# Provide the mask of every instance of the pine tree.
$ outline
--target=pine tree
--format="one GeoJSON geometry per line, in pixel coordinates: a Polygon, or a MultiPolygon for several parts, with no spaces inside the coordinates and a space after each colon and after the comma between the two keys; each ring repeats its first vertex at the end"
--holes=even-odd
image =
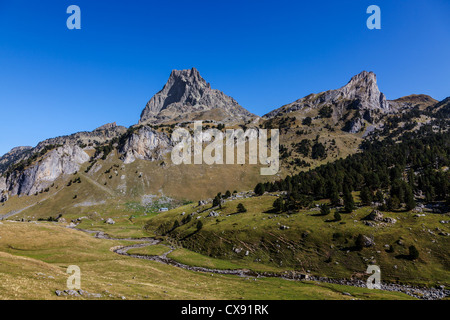
{"type": "Polygon", "coordinates": [[[325,216],[326,215],[330,214],[331,211],[330,210],[329,206],[326,204],[322,204],[320,208],[321,210],[321,215],[325,216]]]}
{"type": "Polygon", "coordinates": [[[241,203],[239,203],[237,207],[237,209],[239,213],[243,213],[247,212],[247,210],[243,204],[241,203]]]}
{"type": "Polygon", "coordinates": [[[408,185],[406,185],[405,194],[405,200],[406,210],[411,210],[416,207],[416,203],[413,192],[410,186],[408,185]]]}
{"type": "Polygon", "coordinates": [[[384,196],[382,192],[380,191],[382,190],[378,190],[375,195],[375,201],[380,203],[384,203],[384,196]]]}
{"type": "Polygon", "coordinates": [[[352,212],[355,208],[354,200],[351,191],[347,188],[345,188],[344,191],[344,208],[346,212],[352,212]]]}
{"type": "Polygon", "coordinates": [[[409,257],[411,260],[415,260],[419,258],[419,252],[416,247],[412,245],[412,246],[409,247],[409,257]]]}
{"type": "Polygon", "coordinates": [[[179,222],[177,221],[179,220],[175,220],[174,224],[173,225],[171,230],[173,231],[174,230],[180,226],[179,222]]]}
{"type": "Polygon", "coordinates": [[[372,201],[373,196],[372,193],[368,187],[363,187],[360,194],[361,201],[363,205],[370,205],[372,201]]]}
{"type": "Polygon", "coordinates": [[[259,182],[256,186],[254,191],[256,195],[260,196],[264,194],[265,190],[264,184],[260,183],[259,182]]]}
{"type": "Polygon", "coordinates": [[[341,221],[342,219],[340,213],[336,211],[334,214],[334,217],[335,221],[341,221]]]}
{"type": "Polygon", "coordinates": [[[273,205],[275,212],[280,212],[284,211],[284,202],[282,198],[281,197],[277,198],[274,202],[273,205]]]}

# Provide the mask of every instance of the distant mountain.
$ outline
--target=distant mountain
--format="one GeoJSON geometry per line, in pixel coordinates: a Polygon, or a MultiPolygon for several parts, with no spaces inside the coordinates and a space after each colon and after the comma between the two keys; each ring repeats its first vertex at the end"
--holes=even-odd
{"type": "Polygon", "coordinates": [[[239,105],[237,101],[218,90],[214,89],[201,77],[197,69],[193,68],[189,70],[173,70],[167,82],[161,91],[152,97],[141,114],[140,123],[150,123],[177,122],[195,120],[214,120],[228,123],[233,122],[241,122],[250,120],[257,117],[239,105]]]}
{"type": "Polygon", "coordinates": [[[0,157],[0,173],[1,173],[8,168],[8,166],[27,157],[31,152],[33,148],[29,146],[19,146],[21,147],[16,147],[12,149],[7,153],[0,157]]]}
{"type": "Polygon", "coordinates": [[[418,107],[422,110],[423,110],[440,102],[427,95],[421,94],[414,94],[406,96],[390,101],[388,103],[399,111],[406,109],[409,109],[417,106],[418,107]]]}
{"type": "Polygon", "coordinates": [[[448,119],[450,116],[450,97],[448,97],[433,106],[428,107],[427,110],[432,112],[436,117],[440,118],[444,118],[448,119]]]}
{"type": "Polygon", "coordinates": [[[363,71],[359,74],[354,76],[346,85],[339,89],[326,91],[318,94],[311,94],[307,96],[264,115],[264,118],[270,118],[295,111],[302,111],[307,112],[311,109],[328,109],[327,111],[333,119],[337,122],[341,120],[347,120],[347,131],[354,133],[359,132],[362,126],[364,119],[371,122],[379,118],[379,115],[395,112],[395,110],[386,99],[384,94],[379,91],[377,84],[376,75],[372,72],[363,71]]]}
{"type": "MultiPolygon", "coordinates": [[[[149,101],[142,113],[140,123],[127,128],[111,123],[104,125],[90,132],[80,132],[65,136],[44,140],[35,147],[16,147],[0,158],[0,214],[12,214],[29,204],[48,203],[48,210],[58,210],[63,203],[66,209],[79,210],[77,206],[86,202],[139,200],[141,196],[152,194],[165,194],[173,198],[194,200],[212,196],[224,190],[247,190],[262,180],[257,166],[174,166],[169,159],[171,150],[175,144],[171,137],[174,126],[181,125],[187,128],[193,120],[211,120],[223,123],[226,127],[275,128],[280,129],[280,172],[274,179],[325,163],[344,158],[359,151],[363,143],[369,139],[397,138],[408,132],[427,126],[435,130],[448,127],[446,120],[449,116],[450,98],[438,102],[427,95],[411,95],[390,101],[379,91],[374,73],[365,71],[355,76],[342,88],[309,95],[273,111],[260,118],[247,111],[232,98],[213,88],[202,78],[194,67],[189,70],[173,70],[165,87],[149,101]],[[33,196],[24,201],[21,196],[33,196]]],[[[217,123],[208,123],[209,128],[225,129],[217,123]]]]}

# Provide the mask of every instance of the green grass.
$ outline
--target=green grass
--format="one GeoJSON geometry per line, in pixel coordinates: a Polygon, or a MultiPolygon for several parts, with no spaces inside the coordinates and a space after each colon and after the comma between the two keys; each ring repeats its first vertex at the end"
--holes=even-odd
{"type": "Polygon", "coordinates": [[[159,245],[147,246],[148,247],[138,248],[134,248],[128,251],[129,254],[136,254],[154,256],[159,256],[164,254],[170,251],[170,248],[164,245],[160,244],[159,245]]]}
{"type": "Polygon", "coordinates": [[[101,293],[104,299],[166,299],[270,299],[411,299],[405,294],[336,285],[296,282],[273,278],[254,279],[194,272],[156,262],[117,255],[111,251],[111,247],[128,244],[129,242],[96,239],[85,233],[65,228],[57,224],[49,223],[20,223],[4,222],[0,227],[0,265],[2,266],[0,274],[0,299],[87,299],[80,297],[56,297],[55,290],[66,290],[67,275],[66,270],[69,265],[78,265],[81,270],[81,283],[82,289],[92,293],[101,293]],[[353,296],[343,295],[346,291],[353,296]]]}
{"type": "MultiPolygon", "coordinates": [[[[207,217],[210,206],[205,206],[206,211],[194,215],[192,221],[165,235],[185,248],[203,255],[197,256],[184,252],[178,259],[197,265],[214,264],[216,259],[228,261],[234,265],[255,270],[262,270],[268,268],[275,271],[294,270],[334,278],[366,277],[364,273],[368,265],[373,264],[379,265],[382,271],[382,281],[416,284],[426,286],[432,286],[440,284],[450,285],[450,271],[449,237],[438,235],[439,230],[450,232],[448,225],[439,223],[440,220],[448,220],[448,215],[429,214],[425,217],[416,218],[412,212],[386,212],[384,216],[398,219],[397,224],[374,227],[365,226],[361,219],[368,215],[373,209],[366,207],[359,208],[350,214],[341,213],[342,221],[333,221],[334,208],[329,216],[320,216],[318,210],[305,210],[291,215],[269,213],[275,197],[263,196],[228,202],[220,209],[214,209],[220,213],[219,217],[207,217]],[[358,234],[373,236],[376,246],[358,251],[353,249],[358,234]],[[415,245],[421,254],[416,262],[403,258],[407,254],[409,245],[415,245]],[[237,205],[241,201],[249,211],[237,215],[237,205]],[[197,216],[201,216],[203,227],[200,231],[196,232],[197,216]],[[392,245],[395,252],[388,252],[384,245],[392,245]],[[280,230],[281,225],[290,226],[287,230],[280,230]],[[399,239],[403,244],[399,245],[399,239]]],[[[146,228],[148,232],[158,234],[161,225],[172,226],[176,219],[181,224],[182,218],[198,209],[193,205],[187,205],[156,216],[149,219],[146,228]]]]}
{"type": "Polygon", "coordinates": [[[209,268],[214,269],[226,269],[230,270],[243,269],[244,267],[240,265],[235,264],[226,260],[216,259],[199,254],[200,253],[193,252],[183,248],[175,250],[168,255],[168,257],[174,260],[183,264],[194,266],[209,268]]]}

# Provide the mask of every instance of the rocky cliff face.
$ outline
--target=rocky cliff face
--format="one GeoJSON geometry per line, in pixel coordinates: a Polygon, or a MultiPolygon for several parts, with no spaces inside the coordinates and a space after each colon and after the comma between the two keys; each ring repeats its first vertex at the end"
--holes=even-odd
{"type": "Polygon", "coordinates": [[[174,70],[162,90],[152,97],[141,114],[140,123],[158,123],[172,121],[183,121],[195,119],[207,119],[225,122],[242,122],[256,117],[238,104],[234,99],[215,89],[211,89],[211,85],[203,79],[195,68],[188,70],[174,70]]]}
{"type": "MultiPolygon", "coordinates": [[[[12,149],[7,153],[1,157],[0,158],[0,174],[4,172],[10,165],[26,158],[30,155],[31,151],[34,148],[26,146],[28,147],[16,147],[12,149]]],[[[1,183],[0,185],[0,191],[1,189],[1,183]]]]}
{"type": "Polygon", "coordinates": [[[318,109],[324,107],[330,107],[333,113],[333,117],[336,122],[349,117],[346,130],[353,133],[359,132],[362,126],[364,120],[371,122],[379,118],[379,115],[396,111],[394,110],[386,99],[383,93],[380,92],[377,85],[376,76],[373,72],[368,72],[364,71],[355,76],[343,87],[335,90],[331,90],[317,94],[311,94],[290,104],[284,106],[265,115],[264,118],[271,118],[280,115],[299,110],[318,109]]]}
{"type": "Polygon", "coordinates": [[[114,123],[110,123],[98,128],[91,132],[79,132],[71,135],[53,138],[42,141],[35,148],[27,147],[21,147],[15,148],[0,158],[0,174],[4,174],[0,178],[0,203],[8,200],[9,196],[20,195],[24,194],[28,195],[38,192],[47,187],[60,176],[66,174],[71,174],[79,170],[81,164],[89,161],[90,157],[82,148],[81,146],[93,145],[91,146],[101,145],[125,133],[127,129],[124,127],[118,126],[114,123]],[[29,164],[23,170],[15,171],[5,174],[6,171],[10,166],[28,160],[29,164]],[[37,156],[41,153],[44,153],[43,157],[37,156]],[[47,148],[53,149],[46,153],[47,148]]]}
{"type": "Polygon", "coordinates": [[[146,160],[150,160],[152,161],[162,159],[164,155],[170,151],[172,147],[172,144],[169,138],[166,134],[155,131],[149,127],[144,126],[127,138],[123,146],[122,145],[119,151],[123,156],[121,157],[126,165],[133,162],[137,159],[146,160]]]}
{"type": "MultiPolygon", "coordinates": [[[[34,163],[23,171],[21,172],[13,172],[6,180],[4,176],[3,190],[8,190],[11,196],[18,195],[29,195],[48,187],[54,181],[63,174],[72,174],[79,170],[81,164],[86,163],[90,159],[89,155],[76,145],[64,145],[48,152],[41,160],[34,163]]],[[[2,187],[0,182],[0,192],[2,187]]]]}
{"type": "MultiPolygon", "coordinates": [[[[220,121],[228,125],[236,123],[241,124],[249,120],[261,120],[240,106],[234,99],[217,90],[211,89],[210,85],[201,77],[195,68],[189,70],[173,71],[164,88],[149,101],[141,116],[140,125],[127,129],[112,123],[104,125],[91,132],[81,132],[66,136],[48,139],[38,144],[35,148],[27,147],[15,148],[0,158],[0,202],[6,201],[12,195],[30,195],[48,187],[61,176],[68,175],[80,170],[80,166],[91,159],[87,152],[92,156],[94,147],[101,147],[96,150],[94,157],[98,162],[94,164],[100,169],[102,155],[116,148],[121,159],[126,165],[139,159],[152,161],[161,160],[174,146],[169,134],[155,130],[154,124],[165,122],[176,123],[195,120],[213,120],[220,121]]],[[[267,119],[298,111],[301,116],[311,111],[311,117],[321,118],[317,110],[328,109],[327,122],[352,133],[357,133],[363,130],[369,123],[372,130],[383,123],[385,116],[419,105],[421,109],[427,108],[443,117],[449,115],[449,99],[435,105],[436,100],[424,95],[414,95],[387,102],[384,94],[379,91],[374,73],[365,71],[353,77],[343,88],[310,95],[271,112],[263,117],[267,119]]],[[[317,122],[322,125],[326,122],[317,122]]]]}

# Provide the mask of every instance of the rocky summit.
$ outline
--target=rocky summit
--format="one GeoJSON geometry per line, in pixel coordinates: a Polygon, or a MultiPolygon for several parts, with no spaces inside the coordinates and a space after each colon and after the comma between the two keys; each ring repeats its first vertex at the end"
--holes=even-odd
{"type": "Polygon", "coordinates": [[[193,68],[188,70],[173,70],[167,82],[161,91],[152,97],[141,114],[140,123],[159,123],[172,121],[177,122],[192,120],[213,120],[230,123],[231,122],[241,122],[257,117],[239,105],[237,101],[218,90],[211,88],[210,84],[203,79],[197,69],[193,68]]]}
{"type": "Polygon", "coordinates": [[[345,119],[348,121],[345,131],[356,133],[360,131],[364,119],[371,123],[378,119],[380,114],[390,113],[395,111],[387,100],[384,94],[380,92],[377,83],[376,75],[372,72],[364,71],[353,77],[345,86],[338,89],[326,91],[318,94],[311,94],[305,97],[266,114],[263,118],[270,118],[295,111],[307,111],[311,109],[329,108],[335,122],[345,119]]]}
{"type": "MultiPolygon", "coordinates": [[[[413,95],[389,101],[379,90],[375,73],[362,71],[341,88],[310,95],[275,110],[260,118],[252,114],[239,105],[234,99],[211,87],[196,69],[174,70],[162,90],[151,98],[143,111],[139,124],[126,128],[113,123],[105,124],[90,132],[81,132],[45,140],[32,147],[16,147],[0,158],[0,203],[4,204],[15,196],[34,195],[66,189],[72,180],[79,178],[87,179],[98,192],[134,197],[157,190],[163,192],[173,192],[171,196],[181,196],[179,181],[205,182],[217,177],[227,176],[231,179],[221,179],[228,187],[237,189],[246,187],[260,177],[246,167],[231,169],[236,176],[230,175],[226,166],[215,169],[207,181],[202,168],[172,168],[168,159],[175,144],[171,137],[172,130],[178,125],[185,126],[196,120],[210,120],[209,127],[220,128],[238,126],[252,128],[279,128],[282,133],[280,140],[282,157],[281,176],[295,169],[314,167],[319,161],[338,159],[357,152],[360,145],[371,133],[389,135],[393,128],[386,126],[394,120],[398,123],[409,121],[415,117],[423,117],[416,123],[418,128],[434,119],[448,117],[448,99],[438,103],[433,98],[423,95],[413,95]],[[113,165],[129,174],[111,173],[113,165]],[[400,119],[401,115],[418,108],[417,112],[400,119]],[[125,184],[131,186],[125,194],[125,184]]],[[[209,196],[221,190],[216,182],[214,188],[193,192],[195,187],[186,185],[186,198],[197,200],[197,194],[209,196]]],[[[8,213],[12,209],[2,206],[0,213],[8,213]]],[[[83,195],[72,200],[85,201],[83,195]]],[[[36,196],[34,202],[42,201],[36,196]]]]}

